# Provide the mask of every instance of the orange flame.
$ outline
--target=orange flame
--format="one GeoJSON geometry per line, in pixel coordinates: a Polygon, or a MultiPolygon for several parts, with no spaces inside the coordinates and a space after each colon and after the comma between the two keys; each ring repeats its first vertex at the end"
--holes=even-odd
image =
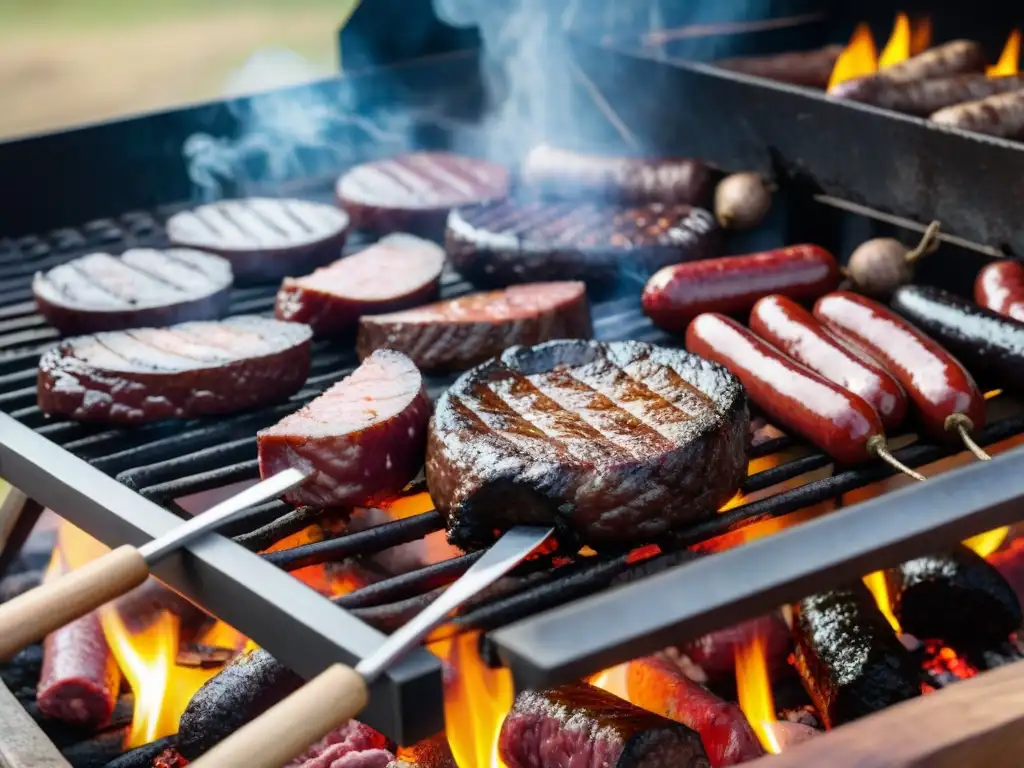
{"type": "Polygon", "coordinates": [[[882,69],[902,62],[909,58],[911,54],[912,37],[910,20],[905,12],[898,12],[893,29],[888,41],[878,60],[878,68],[882,69]]]}
{"type": "Polygon", "coordinates": [[[1020,29],[1014,29],[1009,36],[1002,52],[996,64],[987,68],[986,73],[990,77],[1001,76],[1014,75],[1018,73],[1018,66],[1020,57],[1021,37],[1020,29]]]}
{"type": "Polygon", "coordinates": [[[782,750],[773,727],[776,717],[774,701],[766,658],[766,640],[760,633],[756,633],[747,642],[736,648],[735,665],[738,699],[739,704],[765,750],[772,754],[780,754],[782,750]]]}
{"type": "Polygon", "coordinates": [[[478,633],[466,633],[452,638],[431,642],[429,649],[448,663],[450,674],[446,675],[444,703],[447,736],[452,754],[458,766],[473,766],[477,768],[508,768],[498,753],[498,737],[505,717],[513,705],[514,689],[510,672],[506,669],[491,669],[478,657],[478,633]]]}
{"type": "Polygon", "coordinates": [[[915,20],[912,26],[910,50],[912,55],[918,55],[930,47],[932,32],[931,18],[927,16],[915,20]]]}
{"type": "Polygon", "coordinates": [[[848,44],[836,61],[828,84],[829,90],[848,80],[873,74],[877,71],[878,65],[877,49],[869,27],[866,23],[861,23],[856,28],[848,44]]]}
{"type": "Polygon", "coordinates": [[[880,610],[898,635],[902,632],[900,625],[892,610],[892,606],[884,573],[880,570],[867,575],[863,579],[864,583],[872,594],[880,610]]]}

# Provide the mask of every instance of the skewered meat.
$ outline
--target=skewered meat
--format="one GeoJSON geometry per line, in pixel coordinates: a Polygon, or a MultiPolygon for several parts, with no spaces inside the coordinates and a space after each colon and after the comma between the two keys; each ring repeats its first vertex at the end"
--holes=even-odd
{"type": "Polygon", "coordinates": [[[141,329],[109,332],[72,338],[45,352],[39,363],[38,398],[40,410],[81,420],[125,424],[230,413],[278,401],[295,392],[306,380],[310,362],[311,331],[307,326],[251,316],[239,316],[220,321],[191,322],[162,329],[141,329]]]}
{"type": "Polygon", "coordinates": [[[822,89],[827,86],[836,61],[843,49],[843,45],[831,45],[818,49],[757,56],[745,56],[719,60],[714,62],[715,66],[749,75],[753,75],[776,81],[822,89]]]}
{"type": "Polygon", "coordinates": [[[437,235],[443,228],[445,219],[452,208],[504,198],[508,191],[509,179],[506,168],[481,160],[440,152],[421,152],[357,165],[341,176],[336,185],[336,195],[341,206],[352,217],[353,227],[380,232],[408,231],[417,234],[437,235]]]}
{"type": "Polygon", "coordinates": [[[449,542],[466,550],[491,544],[503,529],[517,524],[553,524],[561,542],[584,542],[596,548],[646,541],[713,515],[734,493],[745,472],[749,417],[741,383],[719,366],[686,353],[637,342],[554,341],[532,347],[516,347],[462,375],[438,402],[429,433],[426,478],[432,499],[448,521],[449,542]]]}
{"type": "Polygon", "coordinates": [[[711,169],[701,161],[687,158],[652,158],[591,155],[541,144],[529,152],[525,160],[522,172],[523,181],[549,198],[602,200],[627,204],[642,204],[651,202],[705,205],[709,203],[714,181],[711,169]]]}
{"type": "Polygon", "coordinates": [[[82,334],[139,327],[168,325],[193,320],[215,319],[227,313],[232,276],[231,266],[226,260],[214,255],[186,249],[130,249],[119,257],[103,253],[92,253],[58,266],[45,273],[37,273],[33,281],[32,289],[39,312],[63,334],[82,334]]]}
{"type": "Polygon", "coordinates": [[[534,344],[557,338],[589,338],[593,335],[585,284],[578,282],[559,282],[512,286],[502,291],[473,294],[406,311],[362,318],[356,347],[361,358],[380,348],[396,349],[408,355],[421,369],[429,371],[461,371],[499,354],[507,347],[517,344],[534,344]]]}
{"type": "Polygon", "coordinates": [[[994,312],[1024,322],[1024,268],[1019,261],[1008,259],[1002,259],[986,266],[977,275],[974,286],[974,298],[977,304],[994,312]]]}
{"type": "Polygon", "coordinates": [[[201,206],[193,210],[176,214],[168,219],[166,227],[169,238],[175,244],[221,255],[231,263],[236,280],[245,282],[277,280],[287,275],[302,274],[339,257],[348,232],[349,216],[334,207],[302,200],[258,198],[228,200],[201,206]]]}
{"type": "Polygon", "coordinates": [[[258,434],[260,473],[265,479],[292,466],[308,475],[307,480],[284,497],[293,504],[323,507],[350,506],[370,506],[396,496],[422,467],[430,405],[419,370],[405,355],[391,350],[378,350],[364,360],[354,372],[297,412],[258,434]]]}
{"type": "Polygon", "coordinates": [[[390,312],[420,305],[438,297],[440,278],[445,258],[443,250],[435,244],[414,236],[398,233],[386,237],[366,249],[299,278],[285,278],[276,298],[275,315],[280,320],[305,323],[311,327],[317,336],[328,336],[345,332],[355,327],[360,316],[390,312]]]}
{"type": "Polygon", "coordinates": [[[675,768],[708,768],[709,762],[697,733],[684,726],[635,706],[584,682],[542,692],[525,692],[520,694],[502,726],[499,738],[499,753],[509,768],[569,768],[576,765],[628,768],[635,766],[669,766],[675,768]]]}
{"type": "Polygon", "coordinates": [[[1000,573],[983,558],[965,546],[959,545],[948,552],[916,558],[886,572],[888,592],[893,611],[903,630],[923,640],[940,640],[957,648],[983,647],[1001,642],[1020,627],[1022,620],[1021,606],[1016,594],[1000,573]]]}
{"type": "Polygon", "coordinates": [[[864,584],[858,582],[843,588],[807,597],[794,606],[795,666],[807,691],[827,728],[832,728],[921,694],[918,669],[909,653],[899,640],[864,584]]]}
{"type": "Polygon", "coordinates": [[[654,656],[629,662],[627,673],[629,700],[636,705],[680,723],[698,732],[712,768],[735,765],[760,757],[765,753],[740,707],[722,699],[689,678],[671,661],[654,656]]]}
{"type": "Polygon", "coordinates": [[[721,234],[711,213],[688,205],[653,203],[631,208],[618,208],[586,202],[520,202],[510,200],[456,209],[449,215],[445,239],[450,262],[460,274],[478,285],[498,287],[521,282],[581,279],[596,286],[613,283],[621,279],[644,280],[654,271],[668,264],[717,255],[721,245],[721,234]]]}

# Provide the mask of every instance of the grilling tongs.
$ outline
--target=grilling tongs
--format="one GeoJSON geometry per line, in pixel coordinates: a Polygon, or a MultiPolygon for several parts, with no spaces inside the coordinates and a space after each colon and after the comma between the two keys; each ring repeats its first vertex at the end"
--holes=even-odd
{"type": "Polygon", "coordinates": [[[418,645],[429,632],[446,618],[448,614],[512,569],[549,537],[553,529],[518,525],[508,531],[459,579],[411,621],[391,635],[374,654],[363,659],[354,669],[338,663],[332,665],[297,691],[237,731],[192,763],[192,768],[279,768],[300,755],[310,746],[329,732],[359,714],[368,702],[368,686],[402,656],[418,645]]]}
{"type": "Polygon", "coordinates": [[[301,484],[307,477],[296,469],[288,469],[250,487],[176,527],[168,533],[138,548],[124,545],[54,581],[46,583],[0,606],[0,660],[6,660],[27,646],[42,639],[49,633],[135,588],[148,578],[152,564],[188,543],[214,530],[242,511],[278,496],[301,484]]]}

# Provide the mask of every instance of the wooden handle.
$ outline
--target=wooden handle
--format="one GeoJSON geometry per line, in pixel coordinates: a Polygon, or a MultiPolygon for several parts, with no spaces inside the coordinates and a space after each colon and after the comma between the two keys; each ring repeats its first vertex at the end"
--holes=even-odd
{"type": "Polygon", "coordinates": [[[6,660],[27,646],[44,638],[47,634],[84,615],[141,584],[149,575],[148,565],[137,549],[129,545],[125,545],[57,579],[44,584],[0,606],[0,660],[6,660]]]}
{"type": "Polygon", "coordinates": [[[351,668],[340,664],[335,664],[307,683],[300,689],[234,733],[191,764],[191,768],[279,768],[299,756],[318,740],[362,711],[368,701],[368,691],[364,679],[351,668]]]}

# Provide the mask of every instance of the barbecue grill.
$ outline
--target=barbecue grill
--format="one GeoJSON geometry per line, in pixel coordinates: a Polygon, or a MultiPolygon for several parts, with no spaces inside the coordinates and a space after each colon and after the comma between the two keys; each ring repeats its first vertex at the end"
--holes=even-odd
{"type": "MultiPolygon", "coordinates": [[[[254,183],[225,182],[227,194],[271,193],[329,200],[332,181],[346,165],[410,147],[482,147],[476,126],[484,107],[476,52],[447,52],[384,69],[228,102],[209,104],[0,144],[0,167],[19,184],[0,211],[0,474],[31,497],[0,562],[19,547],[43,504],[109,546],[140,545],[169,531],[184,513],[176,499],[258,478],[255,433],[312,398],[356,366],[352,344],[317,342],[307,386],[286,403],[229,417],[123,429],[46,418],[34,404],[37,357],[58,336],[34,310],[29,285],[32,273],[91,251],[166,246],[162,223],[195,195],[180,148],[197,131],[230,140],[253,128],[252,117],[278,105],[315,99],[374,120],[392,119],[398,102],[408,120],[386,141],[357,121],[338,121],[320,147],[299,147],[297,162],[278,176],[253,170],[254,183]]],[[[696,560],[686,547],[838,497],[893,475],[887,464],[836,468],[827,476],[736,507],[661,544],[661,553],[638,562],[629,552],[607,552],[557,567],[542,559],[519,569],[532,575],[515,588],[469,606],[446,631],[483,630],[485,658],[510,667],[518,688],[561,683],[764,612],[786,602],[1020,519],[1022,454],[1016,453],[966,467],[729,551],[696,560]]],[[[897,232],[912,240],[915,223],[938,217],[951,231],[990,247],[948,245],[924,265],[922,279],[957,289],[960,275],[1020,236],[1013,228],[1020,195],[1013,181],[1024,147],[937,130],[918,121],[691,63],[670,62],[647,51],[577,36],[571,44],[587,83],[575,93],[594,129],[586,138],[607,146],[615,135],[590,86],[595,86],[649,153],[684,151],[724,165],[782,173],[788,215],[773,234],[780,242],[808,239],[847,254],[850,234],[897,232]],[[834,150],[837,138],[858,146],[878,140],[920,171],[906,174],[880,153],[873,163],[834,150]],[[667,116],[664,100],[614,86],[624,73],[647,83],[649,95],[668,87],[683,95],[667,116]],[[807,180],[816,191],[905,216],[904,222],[870,209],[871,220],[850,213],[851,205],[808,196],[807,180]],[[958,181],[980,166],[992,169],[982,184],[969,188],[958,181]],[[722,131],[741,120],[745,130],[722,131]]],[[[253,553],[287,529],[290,506],[276,501],[253,510],[222,537],[211,537],[159,563],[155,575],[252,639],[307,678],[338,661],[352,665],[382,643],[380,628],[395,626],[476,561],[472,553],[396,576],[329,602],[287,574],[296,568],[380,551],[442,529],[441,515],[429,512],[325,541],[262,555],[253,553]]],[[[411,743],[441,731],[441,667],[423,650],[397,664],[375,687],[363,720],[401,743],[411,743]]],[[[635,295],[610,294],[594,302],[597,337],[678,344],[642,316],[635,295]]],[[[762,491],[833,464],[827,456],[808,449],[797,458],[748,477],[742,492],[762,491]]],[[[975,436],[983,446],[1024,433],[1024,413],[997,399],[989,425],[975,436]]],[[[276,285],[233,289],[231,314],[271,312],[276,285]]],[[[959,448],[917,442],[894,453],[914,468],[956,453],[959,448]]],[[[803,446],[784,436],[756,446],[752,459],[803,446]]],[[[457,275],[448,274],[442,289],[446,297],[471,290],[457,275]]],[[[428,391],[435,398],[450,380],[432,379],[428,391]]]]}

